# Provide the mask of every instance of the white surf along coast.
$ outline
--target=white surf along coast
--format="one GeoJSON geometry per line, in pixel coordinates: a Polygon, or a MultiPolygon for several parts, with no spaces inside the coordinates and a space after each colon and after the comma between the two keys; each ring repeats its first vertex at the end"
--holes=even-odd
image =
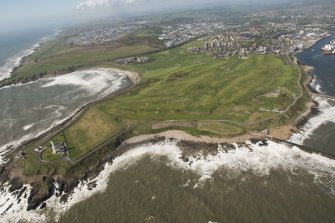
{"type": "MultiPolygon", "coordinates": [[[[56,220],[74,205],[88,198],[96,193],[103,192],[107,187],[110,175],[117,170],[124,170],[135,164],[144,157],[148,156],[154,159],[158,157],[164,156],[168,158],[166,165],[175,168],[192,171],[196,172],[199,176],[198,182],[185,182],[184,186],[190,187],[196,190],[201,189],[206,182],[213,180],[213,173],[223,168],[234,171],[234,176],[237,177],[244,171],[250,171],[256,175],[260,176],[266,176],[270,174],[272,170],[284,170],[294,173],[302,170],[313,176],[315,184],[320,185],[328,191],[330,196],[335,196],[335,161],[317,154],[313,154],[307,153],[295,147],[291,148],[285,145],[269,141],[267,146],[261,146],[247,141],[248,148],[235,145],[236,149],[225,152],[222,146],[218,146],[216,155],[211,155],[205,156],[200,153],[194,156],[188,157],[188,163],[182,159],[182,149],[177,146],[177,141],[167,140],[156,144],[145,144],[131,150],[116,158],[112,164],[107,163],[104,169],[96,178],[81,182],[77,188],[70,194],[66,203],[61,203],[59,197],[53,196],[46,202],[47,208],[43,210],[26,211],[29,194],[29,185],[26,185],[28,189],[24,193],[19,200],[16,193],[8,193],[8,185],[0,193],[0,213],[5,222],[13,222],[13,219],[25,219],[32,222],[36,221],[39,222],[47,221],[51,215],[55,214],[56,220]],[[92,189],[90,185],[93,183],[97,186],[92,189]]],[[[51,78],[41,83],[40,88],[48,88],[54,86],[61,86],[74,85],[81,89],[85,89],[85,93],[92,94],[97,93],[97,89],[104,89],[109,87],[104,82],[108,76],[108,69],[100,69],[91,71],[96,74],[92,76],[78,72],[72,73],[67,75],[51,78]],[[89,80],[94,83],[95,88],[91,88],[84,80],[89,80]]],[[[335,121],[335,108],[325,99],[320,97],[315,99],[319,102],[320,114],[310,119],[300,134],[297,134],[291,138],[302,142],[302,132],[306,138],[308,130],[314,129],[318,122],[320,125],[326,121],[335,121]]]]}
{"type": "Polygon", "coordinates": [[[78,71],[60,76],[45,78],[30,83],[15,85],[8,87],[0,88],[0,101],[3,106],[0,112],[0,165],[5,163],[4,157],[10,147],[15,147],[28,140],[37,137],[41,134],[60,124],[73,115],[82,107],[88,103],[92,102],[105,97],[118,90],[131,85],[129,74],[126,74],[119,70],[104,68],[95,68],[93,69],[78,71]]]}
{"type": "MultiPolygon", "coordinates": [[[[182,159],[182,149],[177,146],[177,141],[168,140],[155,144],[145,144],[131,150],[116,158],[112,164],[107,163],[104,169],[96,178],[81,182],[69,197],[67,203],[61,203],[59,197],[53,196],[46,202],[47,206],[44,210],[27,211],[27,201],[30,191],[30,186],[26,184],[27,190],[19,197],[18,192],[8,193],[9,186],[0,189],[0,213],[2,222],[17,222],[17,218],[33,222],[45,222],[50,216],[51,212],[56,215],[56,221],[64,213],[75,204],[86,199],[96,193],[104,191],[108,185],[109,177],[114,171],[127,169],[148,155],[153,159],[163,156],[168,158],[166,165],[178,169],[194,171],[200,176],[197,183],[185,182],[184,186],[200,189],[205,182],[213,179],[212,174],[222,168],[226,168],[234,171],[236,177],[244,171],[249,171],[259,176],[268,176],[271,171],[280,169],[292,172],[302,169],[312,176],[315,184],[320,184],[325,187],[331,196],[335,196],[335,161],[319,155],[307,153],[295,147],[291,148],[268,140],[268,146],[261,146],[247,141],[248,148],[235,145],[236,149],[225,152],[222,146],[218,146],[216,155],[205,156],[201,154],[188,157],[188,163],[182,159]],[[96,187],[92,189],[89,185],[95,181],[96,187]]],[[[42,93],[57,87],[71,87],[61,97],[66,97],[67,104],[57,104],[53,102],[46,105],[35,104],[32,108],[27,108],[36,111],[50,108],[52,117],[47,116],[40,122],[23,122],[19,124],[20,131],[24,130],[25,135],[0,146],[0,164],[5,162],[1,154],[5,152],[6,148],[11,145],[17,146],[24,141],[37,136],[43,132],[62,122],[68,117],[76,112],[80,107],[89,102],[105,96],[121,88],[123,83],[129,82],[130,77],[117,70],[100,68],[83,71],[79,71],[60,76],[38,80],[32,83],[12,86],[0,89],[0,93],[6,89],[16,88],[15,90],[27,88],[34,89],[39,89],[42,93]],[[84,98],[76,107],[70,109],[68,104],[84,98]]],[[[292,136],[291,141],[301,143],[312,134],[313,130],[324,123],[330,121],[335,122],[335,108],[326,99],[319,97],[314,100],[319,101],[320,114],[310,119],[300,132],[292,136]]],[[[1,119],[1,125],[6,127],[15,125],[13,118],[1,119]]],[[[0,71],[0,79],[8,73],[0,71]]]]}
{"type": "Polygon", "coordinates": [[[313,99],[318,103],[318,107],[319,114],[316,115],[312,117],[300,128],[298,132],[293,134],[289,141],[299,144],[303,144],[304,141],[309,138],[313,136],[313,132],[317,129],[324,124],[329,123],[327,122],[335,123],[335,100],[333,99],[325,98],[321,96],[317,96],[317,97],[313,99]]]}
{"type": "MultiPolygon", "coordinates": [[[[300,128],[298,132],[293,134],[289,140],[290,141],[302,145],[305,140],[313,136],[313,132],[321,126],[325,124],[330,122],[335,124],[335,100],[333,99],[322,97],[322,95],[327,95],[327,92],[324,91],[322,87],[322,81],[316,75],[312,74],[312,80],[309,85],[311,89],[315,90],[321,96],[317,96],[312,99],[318,103],[318,108],[319,113],[311,118],[300,128]]],[[[314,72],[314,68],[310,66],[308,72],[314,72]]]]}
{"type": "Polygon", "coordinates": [[[310,87],[318,93],[322,94],[322,87],[320,82],[315,75],[314,75],[312,80],[310,84],[310,87]]]}
{"type": "Polygon", "coordinates": [[[39,43],[35,44],[29,49],[23,51],[10,58],[7,59],[4,65],[0,66],[0,81],[11,77],[11,74],[14,69],[20,65],[23,58],[28,56],[32,54],[40,45],[42,42],[42,41],[39,43]]]}
{"type": "Polygon", "coordinates": [[[35,44],[29,48],[20,52],[13,56],[7,59],[5,63],[1,66],[0,67],[0,81],[4,80],[5,79],[10,78],[12,73],[14,69],[21,65],[22,60],[26,57],[30,55],[36,51],[42,44],[50,40],[55,38],[61,31],[62,30],[56,30],[54,34],[48,37],[44,37],[42,38],[35,44]]]}
{"type": "Polygon", "coordinates": [[[143,158],[148,156],[153,159],[163,156],[168,158],[166,165],[175,168],[192,171],[196,172],[199,176],[198,182],[192,182],[186,181],[183,186],[195,189],[202,189],[202,186],[208,181],[215,180],[212,175],[217,171],[223,168],[234,171],[233,177],[237,177],[244,171],[251,171],[252,173],[261,177],[269,175],[272,170],[282,170],[294,173],[303,170],[314,178],[314,183],[322,185],[329,192],[330,196],[335,196],[335,161],[319,155],[307,153],[297,148],[290,148],[284,145],[269,141],[267,146],[263,146],[246,142],[248,147],[238,147],[236,144],[236,149],[225,152],[222,146],[218,146],[216,155],[210,155],[204,156],[200,153],[189,157],[186,163],[182,158],[182,149],[177,146],[177,142],[172,140],[168,140],[153,144],[146,144],[133,149],[116,158],[112,164],[106,164],[104,170],[95,178],[81,183],[73,192],[66,203],[61,203],[59,197],[53,196],[46,202],[47,206],[46,210],[38,210],[27,212],[27,199],[23,195],[18,203],[17,195],[9,194],[6,187],[0,194],[0,211],[4,222],[12,222],[13,219],[25,219],[28,221],[35,221],[42,222],[49,218],[52,210],[56,217],[56,221],[64,213],[75,204],[86,199],[94,194],[98,192],[102,192],[106,189],[109,179],[110,174],[118,170],[125,170],[143,158]],[[94,182],[97,186],[93,189],[88,185],[94,182]]]}

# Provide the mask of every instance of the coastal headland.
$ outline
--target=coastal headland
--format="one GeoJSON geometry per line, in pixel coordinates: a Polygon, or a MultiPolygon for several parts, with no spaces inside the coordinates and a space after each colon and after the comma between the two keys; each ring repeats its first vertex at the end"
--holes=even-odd
{"type": "MultiPolygon", "coordinates": [[[[29,210],[45,207],[45,201],[55,194],[56,183],[58,185],[56,193],[65,202],[70,193],[81,181],[97,176],[107,162],[112,162],[117,157],[137,145],[157,142],[167,139],[179,141],[180,146],[190,154],[200,152],[215,152],[220,143],[234,150],[233,144],[244,144],[249,141],[266,145],[269,136],[286,141],[309,117],[317,112],[307,85],[311,80],[308,70],[304,69],[289,55],[253,55],[243,58],[237,56],[216,60],[207,55],[193,54],[188,51],[190,47],[199,44],[197,40],[175,48],[147,54],[151,61],[146,63],[121,65],[111,61],[95,61],[91,66],[112,68],[114,72],[126,74],[131,81],[132,85],[98,101],[86,105],[64,123],[19,147],[8,155],[9,160],[6,166],[1,168],[1,184],[10,183],[10,191],[22,191],[28,183],[32,186],[27,208],[29,210]],[[68,153],[63,157],[46,156],[34,150],[62,137],[66,138],[68,153]]],[[[27,61],[41,54],[38,49],[27,61]]],[[[23,70],[32,63],[28,61],[28,65],[24,63],[19,69],[23,70]]],[[[72,69],[85,69],[80,66],[72,69]]]]}

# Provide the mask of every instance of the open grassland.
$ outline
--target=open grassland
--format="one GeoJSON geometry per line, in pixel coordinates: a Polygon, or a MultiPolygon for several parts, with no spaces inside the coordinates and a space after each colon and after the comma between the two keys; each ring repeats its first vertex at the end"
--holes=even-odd
{"type": "Polygon", "coordinates": [[[247,59],[242,59],[235,57],[223,60],[214,60],[205,55],[195,55],[187,53],[185,48],[166,51],[153,55],[154,61],[150,63],[133,66],[143,71],[143,80],[131,93],[116,98],[110,101],[97,105],[100,109],[110,116],[128,120],[146,120],[150,121],[177,120],[227,120],[235,122],[254,122],[271,116],[284,109],[294,100],[294,96],[299,94],[299,89],[297,85],[298,69],[293,66],[285,65],[278,56],[253,56],[247,59]],[[274,97],[267,97],[262,94],[276,91],[280,93],[274,97]]]}
{"type": "Polygon", "coordinates": [[[122,128],[126,128],[130,124],[137,124],[133,134],[152,133],[172,129],[181,129],[196,135],[205,134],[226,137],[242,134],[250,130],[260,131],[270,127],[277,127],[288,123],[297,115],[293,112],[287,114],[283,112],[287,107],[291,105],[300,93],[300,89],[297,84],[299,69],[295,66],[287,64],[279,56],[259,55],[253,55],[246,59],[235,57],[225,59],[215,60],[206,55],[187,53],[187,48],[195,44],[191,43],[184,46],[150,55],[152,62],[141,64],[124,66],[123,69],[129,69],[139,71],[142,77],[142,81],[128,93],[97,105],[82,116],[79,121],[65,130],[69,145],[72,158],[77,158],[89,151],[95,146],[122,128]],[[171,124],[166,124],[168,120],[171,124]]]}
{"type": "Polygon", "coordinates": [[[71,158],[71,159],[75,160],[98,144],[107,139],[117,132],[121,126],[111,117],[101,111],[97,108],[90,108],[85,114],[85,119],[81,119],[69,128],[65,130],[65,134],[71,158]]]}
{"type": "Polygon", "coordinates": [[[64,157],[64,154],[53,154],[53,152],[51,148],[49,148],[47,149],[43,151],[42,151],[41,155],[41,159],[44,161],[51,161],[51,162],[63,157],[64,157]]]}
{"type": "MultiPolygon", "coordinates": [[[[41,160],[46,161],[53,161],[58,159],[65,156],[64,155],[63,153],[56,154],[53,154],[53,149],[52,151],[51,143],[50,141],[46,141],[42,146],[43,151],[41,153],[41,160]]],[[[63,133],[61,133],[52,138],[52,140],[55,144],[59,144],[67,142],[66,141],[63,133]]]]}
{"type": "Polygon", "coordinates": [[[199,122],[198,127],[199,130],[211,132],[215,133],[222,136],[229,135],[227,136],[243,134],[244,132],[242,128],[235,126],[227,124],[220,122],[199,122]]]}

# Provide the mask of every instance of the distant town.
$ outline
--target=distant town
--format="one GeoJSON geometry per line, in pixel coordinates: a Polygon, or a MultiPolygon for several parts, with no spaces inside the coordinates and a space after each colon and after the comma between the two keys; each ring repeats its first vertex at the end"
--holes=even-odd
{"type": "Polygon", "coordinates": [[[65,45],[74,46],[85,46],[96,45],[105,43],[120,39],[121,38],[134,31],[137,27],[133,25],[115,24],[111,25],[107,24],[100,24],[93,28],[95,29],[90,28],[82,30],[76,31],[78,30],[73,30],[74,34],[72,37],[68,38],[66,42],[64,43],[65,45]]]}
{"type": "MultiPolygon", "coordinates": [[[[67,39],[64,45],[85,46],[92,46],[100,44],[107,44],[122,38],[128,34],[140,29],[144,26],[156,26],[161,30],[161,34],[156,37],[168,48],[176,46],[197,39],[199,44],[188,49],[189,52],[197,54],[202,53],[210,55],[214,58],[220,58],[238,55],[243,57],[253,53],[262,54],[290,54],[296,51],[309,48],[317,41],[330,35],[327,29],[335,22],[335,14],[330,9],[326,14],[324,9],[310,8],[307,6],[303,9],[298,7],[281,13],[280,10],[265,10],[256,12],[245,16],[245,22],[233,24],[222,16],[203,18],[200,19],[195,17],[192,21],[184,22],[178,22],[167,25],[163,25],[151,24],[150,20],[145,20],[135,23],[128,23],[122,22],[95,26],[90,28],[84,29],[67,39]],[[317,12],[322,9],[322,13],[317,12]]],[[[132,57],[119,59],[116,62],[120,64],[141,63],[150,61],[149,57],[132,57]]],[[[331,43],[323,48],[326,53],[335,53],[335,44],[331,43]]]]}

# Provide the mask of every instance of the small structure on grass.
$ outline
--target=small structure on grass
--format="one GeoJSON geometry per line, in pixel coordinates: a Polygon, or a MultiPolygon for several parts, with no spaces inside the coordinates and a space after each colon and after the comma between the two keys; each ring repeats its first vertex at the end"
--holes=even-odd
{"type": "Polygon", "coordinates": [[[60,152],[65,152],[67,151],[67,147],[66,143],[63,142],[59,144],[57,144],[53,141],[50,141],[52,150],[53,152],[53,154],[62,153],[60,152]]]}

